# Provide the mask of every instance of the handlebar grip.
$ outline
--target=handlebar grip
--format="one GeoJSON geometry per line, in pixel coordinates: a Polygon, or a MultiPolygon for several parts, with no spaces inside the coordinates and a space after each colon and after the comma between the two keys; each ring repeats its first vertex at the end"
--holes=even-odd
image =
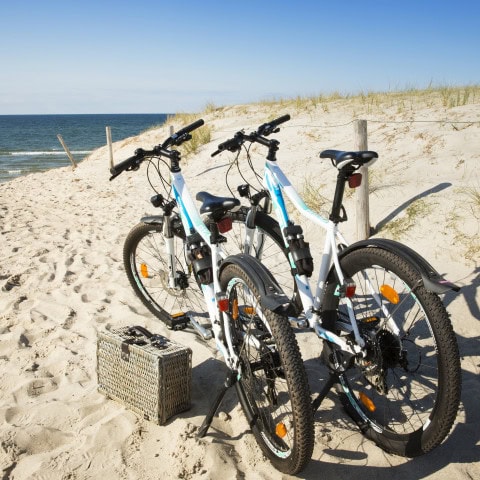
{"type": "Polygon", "coordinates": [[[289,114],[286,114],[276,119],[269,123],[273,126],[271,127],[273,127],[277,126],[290,120],[290,118],[291,118],[289,114]]]}
{"type": "Polygon", "coordinates": [[[124,171],[130,168],[137,168],[140,164],[143,159],[144,155],[143,156],[144,151],[140,149],[136,151],[134,156],[130,157],[123,161],[115,165],[110,168],[110,172],[112,175],[112,179],[119,175],[124,171]]]}
{"type": "Polygon", "coordinates": [[[229,139],[222,143],[217,146],[218,150],[211,155],[212,157],[225,150],[235,151],[236,150],[240,147],[240,143],[238,139],[239,138],[234,137],[230,139],[229,139]]]}
{"type": "Polygon", "coordinates": [[[187,126],[175,133],[175,135],[179,137],[185,134],[189,133],[205,124],[203,119],[200,119],[187,126]]]}
{"type": "Polygon", "coordinates": [[[258,128],[256,133],[261,136],[268,136],[272,133],[275,133],[278,126],[283,123],[287,121],[291,118],[289,114],[286,114],[276,119],[271,121],[272,122],[265,123],[258,128]]]}

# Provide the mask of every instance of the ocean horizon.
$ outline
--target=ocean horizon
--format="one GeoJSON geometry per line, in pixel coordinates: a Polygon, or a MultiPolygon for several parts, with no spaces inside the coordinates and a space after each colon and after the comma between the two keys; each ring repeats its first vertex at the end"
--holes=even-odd
{"type": "Polygon", "coordinates": [[[57,137],[60,134],[76,162],[80,162],[93,151],[98,148],[106,145],[106,126],[110,127],[113,142],[134,136],[152,127],[162,125],[170,114],[164,113],[156,114],[42,114],[20,115],[0,115],[0,184],[15,178],[32,173],[70,165],[71,163],[57,137]]]}

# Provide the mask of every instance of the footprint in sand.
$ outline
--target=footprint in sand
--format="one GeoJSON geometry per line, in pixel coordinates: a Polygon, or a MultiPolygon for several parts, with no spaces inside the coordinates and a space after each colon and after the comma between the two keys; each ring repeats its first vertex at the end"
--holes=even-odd
{"type": "Polygon", "coordinates": [[[54,391],[58,388],[57,384],[53,378],[41,378],[30,381],[26,388],[26,392],[29,397],[37,397],[40,395],[54,391]]]}
{"type": "Polygon", "coordinates": [[[62,323],[62,328],[67,329],[67,330],[70,329],[74,322],[77,314],[76,313],[73,309],[71,309],[69,314],[63,324],[62,323]]]}
{"type": "Polygon", "coordinates": [[[2,288],[3,291],[9,291],[13,289],[13,288],[21,285],[20,278],[21,280],[21,276],[19,273],[8,278],[7,282],[6,282],[2,288]]]}

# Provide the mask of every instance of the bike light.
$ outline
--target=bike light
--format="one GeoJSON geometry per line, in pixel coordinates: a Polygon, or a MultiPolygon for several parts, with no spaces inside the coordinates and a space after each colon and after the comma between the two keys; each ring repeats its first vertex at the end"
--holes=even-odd
{"type": "Polygon", "coordinates": [[[148,278],[148,268],[146,264],[144,263],[143,262],[140,266],[140,270],[142,277],[147,278],[148,278]]]}
{"type": "Polygon", "coordinates": [[[349,177],[348,182],[350,188],[356,188],[360,186],[362,181],[362,174],[358,173],[354,173],[356,174],[353,174],[349,177]]]}
{"type": "Polygon", "coordinates": [[[395,289],[388,285],[385,284],[380,286],[380,293],[389,301],[394,304],[398,304],[400,299],[398,294],[395,290],[395,289]]]}
{"type": "Polygon", "coordinates": [[[232,228],[232,219],[229,217],[225,217],[218,222],[217,223],[218,229],[221,234],[225,233],[231,230],[232,228]]]}
{"type": "Polygon", "coordinates": [[[284,423],[282,422],[281,422],[276,425],[275,432],[278,437],[283,438],[285,437],[287,433],[287,429],[284,423]]]}
{"type": "Polygon", "coordinates": [[[359,396],[360,400],[365,407],[368,411],[373,412],[376,410],[376,407],[374,403],[365,393],[361,392],[360,391],[359,396]]]}

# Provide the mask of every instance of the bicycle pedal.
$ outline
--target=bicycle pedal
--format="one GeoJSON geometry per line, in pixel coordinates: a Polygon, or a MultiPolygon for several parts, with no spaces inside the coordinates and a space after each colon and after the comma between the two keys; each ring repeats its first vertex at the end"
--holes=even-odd
{"type": "Polygon", "coordinates": [[[305,318],[291,317],[289,316],[288,318],[291,326],[295,328],[304,329],[304,328],[308,328],[308,322],[305,318]]]}
{"type": "Polygon", "coordinates": [[[182,330],[186,328],[189,322],[189,318],[186,314],[182,312],[178,312],[170,315],[170,321],[167,322],[167,324],[170,329],[177,330],[182,330]]]}
{"type": "Polygon", "coordinates": [[[380,318],[377,316],[372,316],[370,317],[369,317],[361,319],[361,323],[360,324],[365,327],[372,328],[376,327],[380,322],[380,318]]]}

